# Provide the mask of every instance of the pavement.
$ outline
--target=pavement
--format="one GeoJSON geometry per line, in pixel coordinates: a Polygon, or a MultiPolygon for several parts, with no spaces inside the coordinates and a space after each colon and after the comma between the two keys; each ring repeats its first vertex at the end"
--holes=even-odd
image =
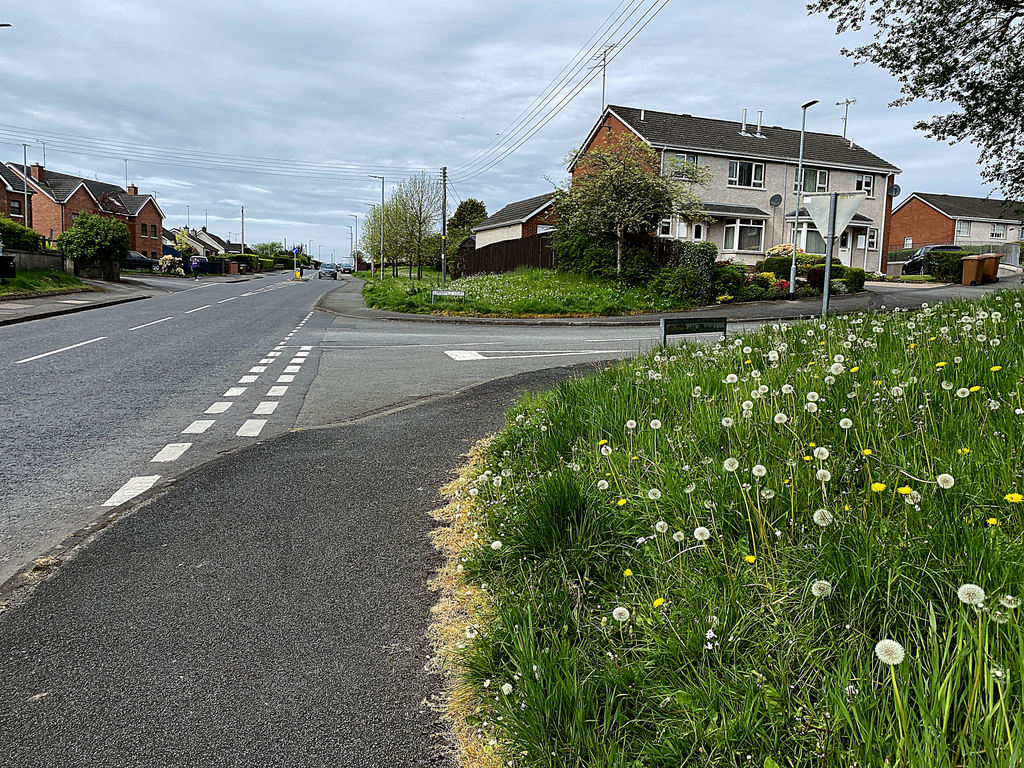
{"type": "Polygon", "coordinates": [[[340,768],[437,768],[449,765],[443,727],[428,704],[441,682],[423,672],[429,652],[424,636],[434,598],[424,584],[439,562],[428,536],[435,524],[428,513],[441,503],[437,488],[451,477],[474,442],[503,425],[503,411],[523,393],[545,390],[581,369],[555,368],[490,382],[460,394],[444,396],[333,427],[293,432],[201,467],[146,500],[67,557],[23,602],[0,617],[0,764],[21,768],[147,766],[334,766],[340,768]]]}

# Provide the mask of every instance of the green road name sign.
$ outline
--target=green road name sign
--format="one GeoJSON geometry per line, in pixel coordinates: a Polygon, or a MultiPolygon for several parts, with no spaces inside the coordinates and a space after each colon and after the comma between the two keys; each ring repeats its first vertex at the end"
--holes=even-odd
{"type": "Polygon", "coordinates": [[[675,335],[717,333],[724,334],[727,329],[727,318],[721,317],[714,317],[710,318],[662,318],[661,323],[662,346],[666,346],[668,336],[675,335]]]}

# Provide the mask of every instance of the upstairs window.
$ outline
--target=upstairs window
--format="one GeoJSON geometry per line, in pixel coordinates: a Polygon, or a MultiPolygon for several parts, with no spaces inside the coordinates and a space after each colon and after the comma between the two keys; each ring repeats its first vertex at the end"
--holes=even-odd
{"type": "Polygon", "coordinates": [[[670,162],[671,174],[674,178],[689,179],[690,177],[686,167],[681,167],[681,163],[685,162],[696,166],[698,158],[696,154],[679,153],[671,157],[670,162]]]}
{"type": "Polygon", "coordinates": [[[866,192],[866,198],[874,198],[873,189],[873,183],[874,179],[873,175],[867,174],[858,174],[856,177],[856,191],[862,191],[866,192]]]}
{"type": "Polygon", "coordinates": [[[956,223],[956,229],[955,233],[956,237],[961,237],[966,238],[970,236],[970,221],[958,220],[956,223]]]}
{"type": "Polygon", "coordinates": [[[759,162],[732,160],[729,164],[728,186],[735,187],[742,187],[764,189],[764,164],[759,162]]]}
{"type": "Polygon", "coordinates": [[[22,201],[11,199],[10,202],[10,212],[12,216],[16,216],[21,217],[22,213],[22,201]]]}
{"type": "MultiPolygon", "coordinates": [[[[827,169],[823,169],[809,168],[805,167],[803,170],[804,180],[803,192],[828,192],[829,173],[827,169]]],[[[794,169],[794,191],[798,191],[798,169],[794,169]]]]}
{"type": "Polygon", "coordinates": [[[157,227],[155,224],[154,225],[150,225],[150,236],[154,238],[158,237],[157,227]]]}
{"type": "Polygon", "coordinates": [[[144,237],[142,238],[148,237],[148,232],[147,225],[142,223],[141,228],[141,237],[144,237]]]}
{"type": "Polygon", "coordinates": [[[994,223],[991,225],[990,238],[993,239],[1004,239],[1006,235],[1006,225],[994,223]]]}

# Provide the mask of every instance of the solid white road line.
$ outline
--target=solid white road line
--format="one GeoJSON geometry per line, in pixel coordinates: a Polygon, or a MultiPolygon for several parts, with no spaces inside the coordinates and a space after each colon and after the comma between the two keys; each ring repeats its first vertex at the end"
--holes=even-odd
{"type": "Polygon", "coordinates": [[[280,375],[276,381],[278,383],[290,383],[295,380],[295,376],[290,374],[286,375],[280,375]]]}
{"type": "Polygon", "coordinates": [[[236,300],[239,297],[235,296],[237,297],[232,297],[222,300],[221,300],[216,303],[225,303],[236,300]]]}
{"type": "Polygon", "coordinates": [[[116,507],[128,501],[138,495],[150,489],[161,478],[160,474],[150,476],[137,476],[132,478],[127,482],[106,501],[101,505],[105,507],[116,507]]]}
{"type": "Polygon", "coordinates": [[[243,394],[247,389],[247,387],[232,387],[227,390],[222,397],[237,397],[243,394]]]}
{"type": "Polygon", "coordinates": [[[26,363],[66,351],[94,343],[106,338],[108,337],[98,337],[93,339],[68,346],[55,350],[28,358],[17,361],[14,363],[17,364],[26,363]]]}
{"type": "Polygon", "coordinates": [[[127,330],[133,331],[148,327],[173,319],[173,317],[166,317],[159,320],[154,321],[130,328],[127,330]]]}
{"type": "Polygon", "coordinates": [[[237,436],[246,437],[257,437],[260,433],[268,421],[265,419],[248,419],[238,430],[236,433],[237,436]]]}
{"type": "Polygon", "coordinates": [[[279,397],[285,395],[288,389],[288,386],[274,386],[269,389],[267,395],[269,397],[279,397]]]}
{"type": "Polygon", "coordinates": [[[496,360],[537,358],[561,356],[574,356],[629,352],[631,350],[611,349],[601,350],[555,351],[543,351],[493,350],[492,353],[503,352],[513,352],[513,354],[490,354],[486,356],[474,351],[466,350],[453,350],[444,352],[447,356],[456,361],[496,360]]]}
{"type": "Polygon", "coordinates": [[[58,303],[73,304],[73,305],[86,304],[91,302],[84,300],[58,300],[58,303]]]}
{"type": "Polygon", "coordinates": [[[191,447],[193,443],[169,443],[163,448],[151,459],[151,463],[175,461],[191,447]]]}
{"type": "Polygon", "coordinates": [[[232,402],[215,402],[204,412],[208,414],[218,414],[226,412],[232,405],[232,402]]]}
{"type": "Polygon", "coordinates": [[[253,412],[254,415],[270,415],[274,413],[279,404],[279,401],[264,401],[259,403],[253,412]]]}
{"type": "Polygon", "coordinates": [[[189,314],[200,311],[204,309],[208,308],[212,305],[205,305],[186,311],[185,314],[189,314]]]}
{"type": "Polygon", "coordinates": [[[262,373],[266,371],[266,366],[261,366],[257,365],[259,366],[254,366],[250,368],[249,373],[257,374],[262,373]]]}
{"type": "Polygon", "coordinates": [[[313,347],[311,346],[301,346],[299,351],[307,351],[305,352],[311,351],[313,347]]]}
{"type": "Polygon", "coordinates": [[[297,373],[301,371],[301,365],[289,365],[284,368],[284,373],[292,374],[293,373],[297,373]]]}
{"type": "Polygon", "coordinates": [[[240,378],[238,382],[240,384],[250,384],[255,382],[259,379],[258,375],[245,375],[240,378]]]}
{"type": "Polygon", "coordinates": [[[195,420],[187,427],[182,432],[182,434],[201,434],[207,431],[215,422],[215,420],[195,420]]]}

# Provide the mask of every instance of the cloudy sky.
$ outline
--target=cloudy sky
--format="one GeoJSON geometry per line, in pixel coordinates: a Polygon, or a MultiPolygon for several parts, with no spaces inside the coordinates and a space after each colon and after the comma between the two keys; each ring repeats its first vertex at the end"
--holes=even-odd
{"type": "MultiPolygon", "coordinates": [[[[129,182],[156,194],[171,226],[208,223],[211,230],[238,240],[241,205],[246,210],[246,242],[313,240],[313,253],[348,253],[350,226],[380,197],[380,182],[365,174],[385,175],[388,182],[421,169],[452,169],[451,209],[465,197],[480,197],[492,213],[507,203],[547,191],[564,176],[563,156],[581,143],[601,111],[600,77],[592,82],[522,146],[488,169],[513,134],[509,129],[582,49],[602,39],[619,40],[654,0],[511,0],[501,3],[462,0],[354,2],[350,0],[181,0],[159,4],[109,0],[36,0],[30,3],[0,2],[0,48],[0,160],[21,162],[23,142],[29,142],[29,163],[41,161],[45,138],[47,168],[124,185],[127,157],[129,182]],[[607,30],[619,13],[631,21],[614,35],[607,30]]],[[[803,1],[673,0],[608,64],[607,102],[738,121],[742,108],[765,110],[765,124],[799,128],[800,104],[817,97],[822,102],[808,113],[808,130],[843,133],[841,100],[854,97],[848,133],[857,143],[904,169],[897,181],[904,190],[985,196],[992,190],[979,181],[975,148],[935,143],[912,129],[915,121],[943,108],[925,103],[897,110],[886,106],[899,92],[889,74],[844,59],[839,50],[857,40],[837,37],[826,17],[807,17],[803,1]]]]}

